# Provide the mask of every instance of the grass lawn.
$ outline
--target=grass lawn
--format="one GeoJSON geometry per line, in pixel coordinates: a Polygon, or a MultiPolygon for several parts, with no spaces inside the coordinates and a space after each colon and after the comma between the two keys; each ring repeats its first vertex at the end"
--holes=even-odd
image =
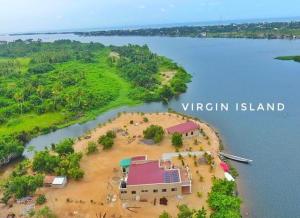
{"type": "Polygon", "coordinates": [[[5,125],[1,125],[0,128],[0,136],[3,135],[12,134],[16,132],[26,131],[34,129],[35,127],[44,128],[48,127],[55,124],[62,122],[64,120],[65,116],[64,114],[59,112],[54,112],[56,113],[48,113],[40,115],[34,114],[25,114],[16,118],[12,119],[7,123],[5,125]]]}

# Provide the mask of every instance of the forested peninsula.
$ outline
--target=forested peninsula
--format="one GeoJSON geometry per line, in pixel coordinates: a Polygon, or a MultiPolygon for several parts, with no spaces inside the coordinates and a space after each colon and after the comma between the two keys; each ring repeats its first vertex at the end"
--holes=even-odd
{"type": "Polygon", "coordinates": [[[56,129],[78,122],[82,122],[93,118],[100,113],[112,108],[124,105],[132,105],[144,102],[157,101],[167,101],[174,96],[186,91],[187,84],[190,80],[190,75],[182,68],[168,58],[152,53],[146,45],[142,46],[133,45],[121,46],[105,46],[99,43],[84,43],[68,40],[60,40],[52,42],[47,42],[28,40],[17,40],[13,42],[0,42],[0,166],[21,155],[24,149],[24,145],[34,136],[47,133],[56,129]]]}

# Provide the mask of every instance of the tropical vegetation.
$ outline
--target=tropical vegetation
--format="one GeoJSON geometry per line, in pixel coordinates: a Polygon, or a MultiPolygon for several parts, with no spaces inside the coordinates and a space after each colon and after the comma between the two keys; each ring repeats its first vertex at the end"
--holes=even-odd
{"type": "Polygon", "coordinates": [[[148,128],[143,131],[144,137],[146,139],[151,139],[156,143],[158,143],[162,141],[164,135],[164,131],[162,127],[160,126],[154,125],[150,125],[148,128]]]}
{"type": "Polygon", "coordinates": [[[96,153],[98,150],[97,144],[96,143],[91,141],[91,142],[88,143],[87,149],[87,153],[88,155],[91,154],[96,153]]]}
{"type": "Polygon", "coordinates": [[[172,133],[172,140],[171,138],[172,144],[172,145],[176,147],[177,148],[182,146],[183,145],[182,134],[178,133],[174,133],[173,135],[172,133]]]}
{"type": "Polygon", "coordinates": [[[105,135],[100,136],[98,140],[98,143],[102,145],[104,150],[106,150],[111,149],[114,144],[114,139],[116,136],[115,132],[111,131],[107,131],[105,135]]]}
{"type": "MultiPolygon", "coordinates": [[[[178,205],[177,207],[179,211],[177,215],[177,218],[206,218],[207,213],[205,209],[202,207],[201,209],[197,210],[189,208],[186,204],[181,204],[183,205],[178,205]]],[[[170,218],[172,217],[168,212],[164,211],[163,212],[159,217],[160,218],[170,218]]]]}
{"type": "Polygon", "coordinates": [[[240,198],[236,196],[236,183],[232,181],[228,181],[224,179],[216,179],[216,177],[213,181],[213,185],[211,191],[208,196],[208,200],[207,201],[210,207],[213,211],[211,215],[212,218],[239,218],[241,217],[240,208],[241,202],[240,198]]]}
{"type": "Polygon", "coordinates": [[[290,22],[270,22],[248,23],[236,23],[216,25],[209,25],[205,26],[197,25],[190,25],[170,27],[154,28],[135,29],[109,30],[86,32],[75,32],[75,34],[83,36],[110,36],[114,35],[123,36],[149,36],[188,37],[211,38],[253,38],[282,39],[296,39],[300,38],[300,21],[292,21],[290,22]]]}
{"type": "Polygon", "coordinates": [[[136,104],[140,102],[166,100],[186,90],[186,83],[190,80],[190,76],[183,69],[170,60],[153,53],[147,46],[130,45],[126,46],[113,46],[107,47],[99,43],[84,43],[68,40],[60,40],[52,42],[47,42],[28,40],[17,40],[13,42],[0,42],[0,166],[21,155],[23,151],[23,147],[33,136],[52,131],[77,122],[82,122],[95,117],[100,113],[113,107],[136,104]],[[177,71],[167,84],[162,85],[160,73],[165,70],[177,71]]]}
{"type": "Polygon", "coordinates": [[[60,176],[66,176],[73,179],[77,180],[81,179],[84,175],[83,171],[80,167],[80,161],[82,158],[82,153],[74,153],[73,145],[74,141],[70,139],[66,139],[55,146],[55,150],[51,152],[47,149],[43,151],[36,152],[32,162],[32,170],[39,173],[54,174],[60,176]],[[56,149],[59,148],[59,150],[56,149]]]}

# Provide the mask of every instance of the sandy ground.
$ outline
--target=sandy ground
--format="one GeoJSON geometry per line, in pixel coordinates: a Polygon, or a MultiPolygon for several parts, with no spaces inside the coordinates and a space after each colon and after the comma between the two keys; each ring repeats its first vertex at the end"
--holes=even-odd
{"type": "Polygon", "coordinates": [[[171,79],[173,78],[177,71],[162,71],[164,72],[160,72],[160,74],[162,79],[161,83],[162,81],[162,85],[164,85],[168,84],[171,79]]]}
{"type": "MultiPolygon", "coordinates": [[[[201,165],[195,166],[193,157],[185,157],[184,160],[190,167],[193,176],[192,185],[192,194],[182,196],[182,200],[176,197],[168,198],[169,202],[168,206],[153,205],[153,201],[145,202],[127,202],[128,205],[138,207],[132,212],[122,207],[123,202],[118,198],[118,178],[120,178],[119,166],[119,162],[122,158],[145,154],[148,155],[148,159],[159,159],[163,153],[170,152],[174,152],[174,148],[171,144],[171,136],[165,136],[163,141],[156,145],[147,145],[140,143],[138,137],[142,135],[143,130],[152,124],[160,125],[165,128],[184,122],[184,118],[179,115],[168,113],[156,113],[150,114],[126,113],[112,121],[89,132],[75,143],[75,150],[85,152],[89,141],[95,141],[107,131],[117,128],[127,128],[130,137],[124,136],[120,133],[117,134],[114,147],[108,151],[101,150],[97,153],[90,155],[84,155],[80,165],[85,172],[85,177],[80,181],[70,181],[66,187],[62,189],[42,188],[37,191],[38,194],[44,193],[48,200],[46,204],[60,217],[96,217],[98,215],[106,213],[106,217],[127,217],[138,218],[143,217],[148,218],[158,217],[166,209],[174,218],[178,211],[176,207],[179,204],[187,204],[193,208],[207,207],[206,199],[211,187],[211,180],[212,176],[223,177],[223,172],[219,165],[220,161],[217,156],[219,140],[213,129],[204,123],[199,122],[200,126],[209,138],[208,140],[201,136],[197,136],[198,145],[194,145],[194,138],[184,139],[184,147],[180,150],[185,150],[190,149],[194,151],[205,150],[209,151],[215,156],[216,168],[211,172],[209,165],[201,165]],[[106,201],[108,194],[117,195],[116,201],[112,203],[106,201]],[[143,122],[143,117],[147,117],[149,122],[143,122]],[[199,175],[203,176],[204,180],[200,182],[199,175]],[[197,192],[201,193],[202,197],[197,196],[197,192]],[[129,124],[132,119],[135,124],[129,124]]],[[[5,217],[8,212],[13,212],[18,215],[20,214],[25,205],[14,204],[13,208],[0,207],[0,217],[5,217]]],[[[181,161],[174,157],[173,162],[177,165],[181,165],[181,161]]]]}

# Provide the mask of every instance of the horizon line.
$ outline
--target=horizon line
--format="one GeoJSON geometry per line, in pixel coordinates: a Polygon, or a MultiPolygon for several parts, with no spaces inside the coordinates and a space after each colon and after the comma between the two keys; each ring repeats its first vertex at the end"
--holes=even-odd
{"type": "Polygon", "coordinates": [[[1,35],[26,34],[37,34],[56,33],[77,32],[81,31],[84,32],[102,31],[117,30],[140,29],[158,28],[171,27],[180,27],[185,25],[198,26],[205,26],[224,25],[228,25],[236,23],[241,24],[247,23],[274,22],[285,22],[300,21],[300,16],[295,16],[291,17],[280,17],[258,18],[248,18],[238,19],[220,20],[198,21],[182,22],[178,22],[154,24],[141,24],[123,25],[125,26],[120,25],[96,27],[69,28],[64,29],[48,30],[40,30],[30,31],[18,32],[0,33],[0,37],[1,35]]]}

